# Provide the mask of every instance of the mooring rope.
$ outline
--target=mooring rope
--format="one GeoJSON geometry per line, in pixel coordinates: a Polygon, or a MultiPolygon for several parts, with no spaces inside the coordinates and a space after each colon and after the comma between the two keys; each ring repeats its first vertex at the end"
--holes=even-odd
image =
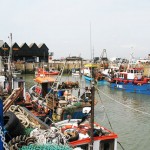
{"type": "Polygon", "coordinates": [[[107,94],[105,93],[101,90],[96,87],[99,92],[100,92],[111,100],[114,101],[119,104],[134,111],[144,114],[150,116],[150,113],[146,112],[133,108],[118,101],[111,97],[107,94]]]}
{"type": "MultiPolygon", "coordinates": [[[[107,113],[105,109],[105,108],[104,106],[105,113],[108,120],[108,122],[113,132],[114,132],[114,131],[109,118],[107,113]]],[[[97,92],[101,101],[102,105],[103,103],[103,102],[99,93],[100,92],[102,92],[96,87],[95,87],[98,92],[97,92]]],[[[118,141],[116,142],[119,144],[122,149],[123,150],[125,150],[121,143],[118,141]]],[[[104,92],[103,94],[105,94],[104,92]]]]}
{"type": "MultiPolygon", "coordinates": [[[[109,124],[113,132],[114,132],[113,128],[110,121],[107,113],[105,108],[104,106],[105,113],[109,124]]],[[[99,89],[97,88],[95,89],[98,91],[98,95],[100,99],[102,104],[103,104],[103,102],[99,93],[99,89]]]]}

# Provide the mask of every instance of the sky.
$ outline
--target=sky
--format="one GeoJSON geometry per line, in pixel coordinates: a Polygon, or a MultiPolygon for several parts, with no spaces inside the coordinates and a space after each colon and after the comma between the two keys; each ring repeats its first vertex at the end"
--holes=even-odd
{"type": "Polygon", "coordinates": [[[9,36],[11,32],[13,36],[13,42],[16,42],[20,45],[25,42],[29,45],[32,43],[36,43],[38,45],[41,43],[45,43],[49,49],[50,52],[54,52],[53,58],[58,59],[63,57],[74,56],[80,56],[87,59],[91,59],[91,52],[94,52],[94,57],[101,57],[102,55],[103,49],[106,49],[107,55],[108,58],[115,57],[129,58],[131,53],[136,57],[146,58],[150,52],[150,0],[78,0],[1,0],[0,7],[1,5],[0,14],[0,39],[8,43],[9,43],[8,35],[9,36]]]}

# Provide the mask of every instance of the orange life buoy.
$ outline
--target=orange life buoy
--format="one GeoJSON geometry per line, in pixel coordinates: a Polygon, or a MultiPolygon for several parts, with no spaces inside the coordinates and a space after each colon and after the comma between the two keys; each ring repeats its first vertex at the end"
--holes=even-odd
{"type": "Polygon", "coordinates": [[[77,129],[77,126],[71,125],[67,124],[69,125],[66,125],[62,126],[61,131],[63,132],[68,129],[77,129]]]}
{"type": "Polygon", "coordinates": [[[37,86],[36,85],[35,92],[40,95],[41,93],[41,88],[37,86]]]}

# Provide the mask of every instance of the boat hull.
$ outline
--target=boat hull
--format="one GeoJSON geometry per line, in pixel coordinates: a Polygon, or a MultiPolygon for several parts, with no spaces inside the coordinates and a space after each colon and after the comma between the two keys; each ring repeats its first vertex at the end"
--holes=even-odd
{"type": "MultiPolygon", "coordinates": [[[[107,85],[109,83],[105,80],[98,80],[96,81],[98,85],[107,85]]],[[[93,78],[92,78],[88,76],[84,76],[86,75],[83,76],[85,80],[89,82],[93,81],[93,78]]]]}
{"type": "Polygon", "coordinates": [[[134,93],[145,94],[150,95],[150,83],[145,84],[141,85],[134,84],[132,83],[128,83],[126,84],[122,82],[118,83],[110,83],[110,87],[116,89],[125,90],[123,91],[134,93]]]}

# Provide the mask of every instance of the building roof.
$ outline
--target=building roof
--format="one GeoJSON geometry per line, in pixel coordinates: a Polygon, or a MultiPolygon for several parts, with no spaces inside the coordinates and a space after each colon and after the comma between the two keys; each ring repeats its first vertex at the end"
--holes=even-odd
{"type": "Polygon", "coordinates": [[[31,43],[29,46],[30,48],[36,43],[31,43]]]}
{"type": "Polygon", "coordinates": [[[45,44],[43,43],[41,43],[37,46],[40,48],[45,44]]]}
{"type": "Polygon", "coordinates": [[[13,50],[19,50],[20,49],[19,45],[15,42],[15,44],[14,42],[12,46],[13,50]]]}
{"type": "Polygon", "coordinates": [[[20,49],[21,48],[25,45],[29,46],[25,43],[23,43],[20,45],[20,49]]]}

